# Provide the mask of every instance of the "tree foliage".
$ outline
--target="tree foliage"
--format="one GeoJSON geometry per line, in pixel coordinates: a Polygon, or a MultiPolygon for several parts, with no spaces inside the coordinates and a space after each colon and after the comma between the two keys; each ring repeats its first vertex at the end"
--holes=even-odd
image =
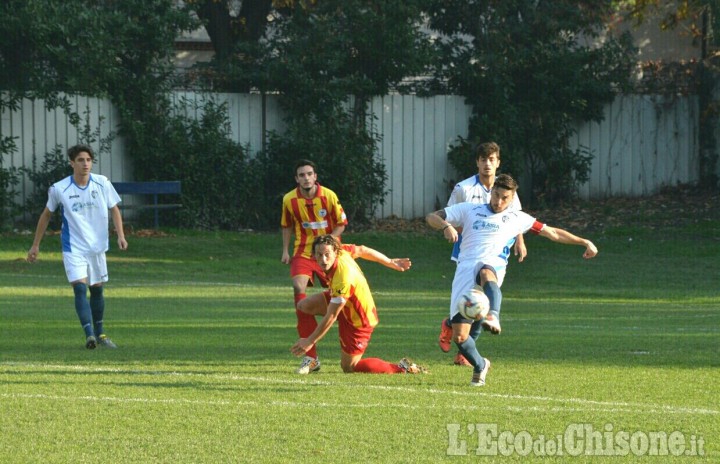
{"type": "MultiPolygon", "coordinates": [[[[377,154],[378,140],[368,108],[369,98],[401,89],[462,94],[473,107],[468,140],[459,139],[449,156],[460,173],[474,170],[467,149],[470,140],[494,140],[502,145],[504,170],[524,176],[538,200],[552,201],[572,194],[577,183],[586,180],[591,153],[567,147],[577,121],[600,120],[603,106],[627,85],[634,56],[627,39],[604,34],[605,20],[623,1],[456,0],[410,0],[394,2],[370,0],[185,0],[183,9],[173,0],[5,0],[0,6],[0,110],[16,108],[21,98],[43,98],[48,106],[74,112],[67,95],[78,94],[110,98],[121,114],[121,131],[135,167],[135,180],[183,180],[184,190],[179,223],[204,228],[275,227],[281,194],[292,188],[292,167],[297,157],[317,160],[321,181],[337,191],[353,222],[367,220],[385,195],[385,169],[377,154]],[[172,62],[174,38],[198,26],[190,11],[207,27],[217,58],[203,70],[210,79],[199,80],[212,90],[278,92],[287,115],[287,132],[269,134],[266,149],[255,157],[229,139],[226,107],[210,101],[198,120],[184,116],[185,103],[172,101],[169,94],[178,82],[172,62]]],[[[0,208],[9,210],[19,172],[3,167],[0,157],[0,208]]],[[[0,139],[0,156],[15,150],[12,139],[0,139]]],[[[676,14],[695,11],[682,5],[701,5],[700,0],[682,0],[676,14]]],[[[654,0],[629,1],[640,15],[654,0]]]]}
{"type": "MultiPolygon", "coordinates": [[[[518,176],[523,174],[534,200],[556,201],[574,194],[577,183],[588,179],[589,154],[569,149],[568,142],[577,121],[600,120],[603,107],[628,83],[633,56],[628,38],[601,37],[604,22],[611,11],[609,1],[579,1],[561,0],[550,2],[527,0],[445,0],[434,2],[429,12],[430,28],[443,34],[438,42],[440,58],[436,73],[435,88],[462,94],[474,108],[469,130],[469,140],[497,141],[502,148],[504,170],[518,176]]],[[[460,172],[469,173],[474,165],[463,158],[465,145],[461,140],[450,157],[460,172]]]]}
{"type": "Polygon", "coordinates": [[[220,62],[225,62],[232,59],[239,45],[244,42],[249,43],[256,43],[264,36],[270,12],[273,4],[272,0],[229,0],[225,1],[209,0],[187,0],[186,5],[189,10],[194,12],[201,19],[210,38],[215,52],[215,61],[220,62]]]}
{"type": "MultiPolygon", "coordinates": [[[[16,110],[23,98],[43,98],[48,108],[61,108],[70,115],[72,110],[68,96],[60,93],[75,88],[91,94],[95,92],[92,75],[87,65],[78,67],[79,52],[97,46],[83,34],[71,34],[76,23],[80,28],[89,14],[80,4],[53,0],[8,0],[0,3],[0,92],[0,111],[16,110]],[[76,19],[77,23],[72,22],[70,18],[76,19]]],[[[0,224],[7,228],[14,220],[19,207],[15,202],[15,187],[19,182],[21,172],[17,169],[4,167],[4,157],[18,151],[14,138],[4,135],[0,141],[0,224]]]]}
{"type": "MultiPolygon", "coordinates": [[[[163,151],[162,142],[167,126],[164,119],[171,109],[168,92],[172,88],[174,40],[181,31],[194,28],[196,24],[186,13],[176,8],[174,0],[125,0],[121,1],[61,0],[10,0],[0,3],[0,79],[0,109],[15,109],[22,98],[43,99],[47,108],[62,108],[72,119],[80,119],[69,98],[75,94],[110,98],[120,111],[122,128],[132,156],[139,160],[148,160],[153,168],[152,156],[163,151]]],[[[137,162],[141,174],[153,176],[154,171],[142,162],[137,162]]],[[[13,144],[2,144],[3,155],[14,149],[13,144]]]]}
{"type": "Polygon", "coordinates": [[[370,97],[386,94],[404,79],[422,73],[427,62],[425,39],[419,28],[422,2],[410,0],[403,2],[390,2],[354,0],[324,0],[277,17],[268,36],[263,64],[267,79],[259,84],[265,88],[280,91],[282,105],[287,111],[288,131],[281,136],[277,134],[268,148],[267,157],[286,157],[288,148],[295,158],[306,157],[318,161],[319,169],[339,196],[352,221],[363,222],[369,220],[375,207],[383,201],[386,177],[384,166],[377,154],[379,139],[373,129],[374,116],[367,112],[370,97]]]}
{"type": "Polygon", "coordinates": [[[669,67],[666,63],[650,63],[646,65],[652,72],[644,73],[659,81],[670,82],[671,90],[681,89],[685,81],[691,81],[685,87],[691,87],[693,92],[697,93],[699,102],[700,124],[698,133],[699,143],[699,164],[700,186],[710,189],[717,189],[720,185],[718,173],[718,166],[720,162],[720,141],[716,136],[717,128],[720,123],[720,100],[717,96],[720,91],[720,0],[681,0],[673,2],[658,0],[626,0],[619,2],[618,8],[624,11],[639,24],[648,21],[649,17],[660,15],[662,19],[659,25],[662,30],[675,30],[681,28],[691,34],[694,43],[700,47],[701,57],[698,62],[676,63],[669,67]],[[658,74],[663,79],[657,79],[658,74]]]}
{"type": "Polygon", "coordinates": [[[416,76],[425,72],[430,54],[427,38],[420,29],[423,1],[390,2],[357,0],[325,0],[310,8],[296,8],[291,15],[281,16],[274,22],[266,53],[267,77],[266,88],[280,91],[285,97],[286,105],[292,114],[319,113],[328,107],[336,107],[352,94],[360,106],[364,105],[369,97],[387,94],[406,78],[416,76]]]}
{"type": "MultiPolygon", "coordinates": [[[[386,94],[406,78],[424,72],[430,50],[419,26],[423,2],[416,0],[397,2],[355,0],[291,1],[274,1],[271,13],[267,14],[269,2],[243,2],[239,9],[238,2],[199,0],[188,4],[204,21],[212,39],[215,30],[223,30],[233,38],[228,48],[209,65],[214,71],[209,85],[235,91],[251,88],[279,93],[281,104],[286,113],[286,131],[270,134],[266,148],[256,159],[269,169],[254,169],[262,178],[261,187],[266,193],[258,202],[274,199],[263,209],[274,212],[261,223],[275,226],[282,195],[294,185],[292,169],[297,158],[309,158],[317,162],[322,181],[338,193],[352,223],[360,223],[371,219],[374,208],[384,199],[386,174],[377,152],[379,140],[373,129],[374,118],[367,110],[369,98],[386,94]],[[256,30],[265,29],[262,38],[248,32],[250,16],[261,18],[256,30]],[[250,14],[253,7],[264,14],[250,14]]],[[[228,42],[214,44],[215,48],[228,46],[228,42]]]]}
{"type": "Polygon", "coordinates": [[[698,41],[707,36],[712,40],[715,46],[720,45],[720,36],[716,34],[707,35],[707,31],[702,30],[707,27],[715,31],[720,31],[720,0],[678,0],[671,2],[664,0],[624,0],[616,2],[616,6],[620,11],[624,11],[639,24],[645,22],[650,15],[661,15],[661,21],[659,25],[664,30],[674,29],[684,23],[690,32],[698,41]],[[706,12],[711,14],[705,18],[709,19],[709,23],[703,24],[703,16],[706,12]]]}

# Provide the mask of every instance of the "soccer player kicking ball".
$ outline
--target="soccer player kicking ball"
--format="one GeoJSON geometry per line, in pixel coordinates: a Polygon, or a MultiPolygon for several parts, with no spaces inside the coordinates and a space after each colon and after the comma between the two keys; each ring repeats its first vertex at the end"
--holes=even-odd
{"type": "MultiPolygon", "coordinates": [[[[338,239],[331,235],[323,235],[314,240],[312,248],[316,260],[329,279],[329,290],[305,299],[298,304],[298,310],[313,316],[323,316],[315,330],[306,337],[299,339],[289,350],[296,356],[303,356],[323,338],[337,319],[338,323],[341,351],[341,367],[344,373],[385,373],[389,374],[404,373],[416,374],[426,372],[426,370],[404,358],[397,364],[388,362],[378,358],[362,358],[378,320],[375,304],[368,284],[362,272],[350,252],[344,250],[338,239]]],[[[402,260],[409,268],[409,261],[402,260]]]]}
{"type": "Polygon", "coordinates": [[[583,257],[590,260],[599,252],[592,242],[561,229],[542,224],[525,212],[508,209],[514,199],[518,187],[516,182],[510,175],[502,174],[496,177],[489,204],[462,203],[428,214],[425,219],[432,229],[442,230],[445,238],[452,243],[458,240],[457,227],[462,227],[463,235],[459,260],[452,284],[450,308],[450,320],[452,324],[452,339],[473,367],[471,386],[483,386],[490,366],[490,361],[480,355],[476,346],[476,338],[469,336],[479,334],[478,323],[500,334],[499,312],[502,295],[500,289],[505,273],[506,263],[503,250],[511,239],[519,234],[529,231],[558,243],[585,246],[583,257]],[[476,285],[480,286],[490,301],[490,312],[485,319],[478,321],[464,318],[458,313],[457,304],[460,297],[476,285]]]}
{"type": "Polygon", "coordinates": [[[63,259],[66,274],[75,294],[75,308],[86,337],[85,347],[92,350],[98,345],[108,348],[118,348],[104,333],[103,323],[105,304],[102,284],[108,281],[106,254],[109,245],[108,216],[110,212],[118,237],[117,243],[120,250],[127,250],[128,244],[124,235],[122,219],[118,206],[121,199],[106,176],[90,174],[94,159],[92,148],[86,145],[76,145],[67,150],[73,174],[52,185],[48,192],[48,202],[39,218],[33,243],[26,258],[30,263],[35,262],[39,253],[39,247],[54,211],[60,208],[63,220],[61,232],[63,259]],[[88,285],[90,293],[89,302],[87,297],[88,285]]]}
{"type": "MultiPolygon", "coordinates": [[[[473,147],[475,154],[478,173],[456,184],[449,198],[446,206],[452,206],[459,203],[468,202],[479,204],[489,204],[492,189],[501,161],[500,146],[494,142],[486,142],[473,147]]],[[[506,262],[510,254],[510,250],[513,246],[519,262],[523,261],[527,254],[527,249],[524,242],[523,234],[518,234],[504,248],[506,262]]],[[[450,349],[452,338],[452,324],[448,317],[441,322],[441,332],[438,340],[441,350],[447,353],[450,349]]],[[[458,239],[453,245],[451,260],[458,262],[462,240],[462,227],[457,229],[458,239]]],[[[462,366],[472,366],[459,351],[454,360],[454,364],[462,366]]],[[[522,210],[521,203],[517,193],[507,210],[522,210]]],[[[471,333],[471,337],[477,339],[481,333],[471,333]]],[[[496,334],[493,327],[486,327],[491,333],[496,334]]]]}

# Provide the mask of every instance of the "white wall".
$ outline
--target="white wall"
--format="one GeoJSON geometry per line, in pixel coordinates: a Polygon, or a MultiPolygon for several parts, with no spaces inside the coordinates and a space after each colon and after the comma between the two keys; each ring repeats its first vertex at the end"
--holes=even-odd
{"type": "MultiPolygon", "coordinates": [[[[619,195],[636,196],[651,194],[664,186],[696,182],[698,178],[698,106],[697,97],[620,96],[611,104],[606,106],[604,122],[584,124],[570,143],[571,147],[586,146],[594,153],[590,180],[580,188],[580,195],[586,199],[619,195]]],[[[448,161],[447,150],[459,136],[466,136],[471,109],[459,96],[440,96],[421,98],[414,96],[390,95],[372,99],[371,108],[376,117],[375,130],[383,137],[377,151],[386,167],[388,177],[386,201],[376,212],[377,217],[416,218],[445,203],[449,192],[449,180],[457,178],[448,161]]],[[[46,111],[42,103],[25,100],[17,111],[3,111],[0,115],[0,136],[15,136],[19,151],[3,161],[5,167],[32,167],[34,159],[41,164],[44,154],[59,143],[65,149],[77,142],[77,134],[61,111],[46,111]]],[[[253,153],[262,150],[265,130],[282,131],[284,126],[276,97],[256,94],[203,94],[177,92],[175,99],[203,100],[213,98],[228,103],[231,135],[253,153]]],[[[116,138],[110,154],[99,156],[96,171],[115,181],[131,180],[132,171],[122,138],[116,138]]],[[[82,114],[88,108],[92,125],[97,125],[100,117],[104,117],[101,128],[104,135],[118,127],[118,114],[107,100],[79,97],[74,99],[75,109],[82,114]]],[[[25,179],[19,188],[19,200],[25,198],[34,187],[25,179]]]]}

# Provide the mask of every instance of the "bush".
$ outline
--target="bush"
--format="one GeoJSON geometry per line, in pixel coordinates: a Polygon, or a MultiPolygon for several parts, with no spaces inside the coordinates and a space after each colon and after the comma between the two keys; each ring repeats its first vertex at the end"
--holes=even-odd
{"type": "Polygon", "coordinates": [[[15,151],[15,146],[13,141],[10,137],[0,138],[0,231],[10,229],[13,224],[15,216],[19,213],[19,208],[15,201],[16,193],[14,187],[19,181],[18,171],[15,167],[5,168],[2,161],[4,155],[15,151]]]}
{"type": "MultiPolygon", "coordinates": [[[[47,204],[48,196],[48,190],[51,185],[73,173],[72,168],[69,163],[66,152],[59,144],[51,151],[46,153],[39,170],[34,159],[33,169],[22,168],[21,171],[27,175],[34,185],[34,191],[26,198],[26,209],[30,211],[35,218],[39,215],[47,204]]],[[[49,226],[51,230],[56,230],[60,228],[61,224],[59,209],[53,215],[49,226]]]]}
{"type": "MultiPolygon", "coordinates": [[[[581,150],[568,150],[568,142],[578,122],[602,120],[604,105],[612,101],[617,93],[629,88],[630,79],[636,59],[630,36],[601,35],[613,10],[612,2],[576,2],[565,0],[550,2],[533,2],[514,0],[499,2],[472,2],[451,0],[430,3],[428,27],[446,36],[438,45],[441,57],[435,65],[435,79],[428,87],[429,91],[442,91],[465,96],[474,111],[467,133],[470,140],[494,141],[500,145],[503,171],[511,173],[528,187],[522,201],[529,206],[537,201],[558,202],[577,194],[573,186],[588,175],[588,153],[581,150]]],[[[462,167],[462,140],[456,151],[450,154],[452,162],[461,173],[473,167],[474,162],[462,167]]]]}
{"type": "Polygon", "coordinates": [[[202,115],[197,119],[185,116],[189,103],[183,100],[175,106],[173,114],[165,118],[161,137],[156,135],[153,147],[144,146],[142,156],[135,155],[136,164],[139,180],[180,180],[182,184],[181,201],[184,207],[168,215],[164,222],[184,228],[236,230],[251,227],[256,222],[248,213],[257,196],[258,189],[257,180],[251,170],[246,148],[231,140],[227,105],[210,100],[201,107],[194,103],[193,109],[202,115]]]}
{"type": "Polygon", "coordinates": [[[255,216],[263,219],[258,225],[264,228],[278,227],[283,195],[296,186],[294,168],[297,160],[305,158],[313,161],[317,166],[318,182],[334,191],[338,196],[351,224],[367,224],[372,218],[376,207],[382,204],[386,179],[385,167],[375,154],[378,140],[370,131],[356,128],[350,117],[342,114],[320,124],[313,121],[293,122],[283,135],[270,134],[267,149],[252,162],[256,166],[255,173],[262,176],[263,201],[256,204],[255,216]]]}

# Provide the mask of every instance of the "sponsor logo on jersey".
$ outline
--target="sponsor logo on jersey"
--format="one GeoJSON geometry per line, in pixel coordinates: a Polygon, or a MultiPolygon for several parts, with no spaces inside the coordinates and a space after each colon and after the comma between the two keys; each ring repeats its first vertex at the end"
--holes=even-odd
{"type": "Polygon", "coordinates": [[[325,221],[307,222],[307,221],[302,223],[302,227],[305,229],[309,229],[316,230],[323,229],[327,228],[328,224],[327,221],[325,221]]]}
{"type": "Polygon", "coordinates": [[[72,204],[71,211],[77,213],[81,212],[86,209],[91,209],[95,207],[95,204],[91,202],[76,202],[72,204]]]}
{"type": "Polygon", "coordinates": [[[496,224],[482,220],[478,220],[474,222],[473,221],[473,226],[472,226],[474,230],[486,230],[494,232],[498,231],[500,227],[496,224]]]}

